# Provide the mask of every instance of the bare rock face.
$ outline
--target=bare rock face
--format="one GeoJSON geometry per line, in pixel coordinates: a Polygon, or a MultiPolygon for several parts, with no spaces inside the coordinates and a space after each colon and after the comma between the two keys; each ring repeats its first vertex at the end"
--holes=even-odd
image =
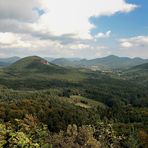
{"type": "Polygon", "coordinates": [[[47,60],[41,60],[41,63],[47,65],[49,64],[47,60]]]}

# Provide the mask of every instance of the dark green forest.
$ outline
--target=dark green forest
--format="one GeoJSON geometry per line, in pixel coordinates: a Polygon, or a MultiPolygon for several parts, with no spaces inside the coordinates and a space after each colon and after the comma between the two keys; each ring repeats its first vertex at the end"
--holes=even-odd
{"type": "Polygon", "coordinates": [[[7,67],[0,69],[0,147],[22,147],[20,148],[28,147],[67,148],[73,147],[96,148],[147,148],[148,146],[148,67],[145,65],[140,65],[127,70],[107,72],[101,71],[94,71],[83,68],[72,68],[62,67],[49,63],[45,60],[39,57],[33,56],[35,57],[28,57],[20,60],[7,67]]]}

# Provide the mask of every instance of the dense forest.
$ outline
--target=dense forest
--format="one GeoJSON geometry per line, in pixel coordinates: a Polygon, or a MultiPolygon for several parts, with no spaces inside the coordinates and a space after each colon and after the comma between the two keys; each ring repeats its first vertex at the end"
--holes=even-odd
{"type": "Polygon", "coordinates": [[[61,67],[51,63],[39,57],[33,56],[35,57],[28,57],[20,60],[5,68],[0,68],[0,147],[23,147],[60,148],[80,147],[89,148],[147,148],[148,146],[148,68],[146,64],[137,66],[127,70],[107,72],[101,71],[94,71],[83,68],[73,68],[61,67]]]}

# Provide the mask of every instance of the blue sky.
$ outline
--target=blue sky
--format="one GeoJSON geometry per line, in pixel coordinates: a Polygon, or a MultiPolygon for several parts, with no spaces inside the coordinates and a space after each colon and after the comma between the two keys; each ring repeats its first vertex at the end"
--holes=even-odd
{"type": "Polygon", "coordinates": [[[92,34],[95,34],[99,32],[104,32],[107,30],[112,30],[112,33],[113,31],[115,37],[130,37],[140,35],[147,35],[148,33],[148,1],[146,0],[128,0],[128,2],[133,3],[139,6],[139,7],[132,12],[128,13],[120,13],[120,12],[112,16],[93,17],[90,18],[90,22],[96,25],[96,28],[91,31],[92,34]]]}
{"type": "Polygon", "coordinates": [[[146,0],[61,0],[63,1],[55,0],[12,0],[14,1],[6,0],[0,0],[0,57],[20,56],[22,57],[32,55],[55,57],[73,57],[88,58],[88,59],[106,56],[112,54],[120,56],[148,58],[148,1],[146,0]]]}
{"type": "MultiPolygon", "coordinates": [[[[114,15],[110,16],[92,17],[90,18],[90,22],[96,26],[95,28],[91,30],[91,34],[94,35],[95,35],[100,32],[106,32],[107,30],[111,30],[112,32],[112,38],[109,39],[105,41],[100,41],[105,43],[110,44],[111,48],[111,52],[118,50],[116,45],[116,41],[114,41],[118,38],[130,38],[138,36],[147,36],[148,34],[148,1],[146,0],[128,0],[127,2],[136,4],[138,7],[133,11],[129,13],[117,13],[114,15]]],[[[148,51],[148,46],[146,46],[146,51],[148,51]]],[[[141,49],[139,49],[139,52],[142,52],[141,49]]],[[[148,54],[148,52],[146,52],[147,56],[148,54]]],[[[126,54],[122,55],[125,56],[126,56],[126,54]]],[[[145,54],[145,52],[143,53],[145,54]]],[[[120,56],[120,53],[119,54],[120,56]]],[[[138,57],[138,54],[137,55],[138,57]]]]}

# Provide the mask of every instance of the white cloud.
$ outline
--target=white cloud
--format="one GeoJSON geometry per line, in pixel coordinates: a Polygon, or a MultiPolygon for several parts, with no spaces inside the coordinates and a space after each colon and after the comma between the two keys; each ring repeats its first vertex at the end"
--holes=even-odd
{"type": "Polygon", "coordinates": [[[41,48],[45,48],[49,46],[60,47],[60,43],[53,41],[43,40],[39,40],[29,35],[23,34],[12,33],[8,32],[4,33],[0,32],[0,47],[4,49],[7,48],[11,49],[16,48],[20,48],[24,49],[23,48],[30,50],[40,50],[41,48]]]}
{"type": "Polygon", "coordinates": [[[5,33],[0,33],[0,44],[10,44],[10,45],[16,42],[19,38],[18,36],[12,33],[7,33],[9,32],[5,33]]]}
{"type": "Polygon", "coordinates": [[[69,48],[72,49],[85,49],[91,47],[89,45],[81,44],[73,44],[72,46],[71,44],[69,48]]]}
{"type": "Polygon", "coordinates": [[[24,34],[12,33],[9,32],[5,33],[0,32],[0,55],[1,57],[10,56],[14,54],[19,56],[26,55],[39,55],[43,56],[47,55],[53,57],[74,57],[91,58],[100,56],[105,54],[106,52],[107,51],[102,51],[108,47],[102,46],[94,46],[90,44],[77,43],[66,44],[64,45],[59,42],[60,41],[44,40],[38,40],[37,38],[33,38],[32,36],[24,34]]]}
{"type": "Polygon", "coordinates": [[[28,42],[23,41],[22,37],[20,35],[13,33],[8,32],[6,33],[0,33],[0,47],[3,48],[27,48],[31,47],[31,44],[28,42]]]}
{"type": "Polygon", "coordinates": [[[75,34],[77,38],[91,38],[90,31],[94,26],[89,22],[89,18],[92,16],[112,15],[118,12],[122,12],[126,13],[131,11],[138,7],[137,6],[133,4],[129,4],[123,0],[109,0],[111,1],[105,0],[61,0],[63,1],[55,0],[43,0],[43,6],[46,11],[46,13],[40,17],[39,21],[38,22],[34,24],[33,28],[34,28],[43,32],[50,32],[55,35],[70,34],[75,34]]]}
{"type": "Polygon", "coordinates": [[[117,55],[122,55],[132,57],[139,57],[148,58],[148,36],[133,36],[135,37],[120,39],[119,41],[120,45],[117,52],[119,54],[117,55]]]}
{"type": "Polygon", "coordinates": [[[103,33],[101,32],[96,35],[95,34],[95,38],[109,38],[111,35],[111,31],[110,30],[105,33],[103,33]]]}
{"type": "Polygon", "coordinates": [[[134,37],[122,39],[119,40],[120,42],[121,47],[125,48],[129,48],[141,46],[142,47],[143,46],[147,46],[148,48],[148,36],[138,36],[134,37]]]}
{"type": "MultiPolygon", "coordinates": [[[[24,22],[30,22],[30,25],[31,29],[35,31],[39,31],[43,33],[49,33],[49,32],[54,35],[73,34],[74,34],[76,38],[91,38],[90,31],[94,26],[94,25],[89,22],[89,18],[93,16],[112,15],[118,12],[122,12],[125,13],[129,12],[133,10],[138,7],[134,4],[130,4],[126,2],[124,1],[126,0],[109,0],[111,1],[105,0],[61,0],[63,1],[55,0],[12,0],[14,1],[6,0],[1,0],[0,3],[0,19],[6,23],[9,23],[5,21],[7,20],[13,20],[11,21],[17,20],[18,24],[23,21],[24,22]],[[46,12],[41,16],[39,17],[38,13],[34,10],[36,8],[41,8],[46,12]],[[34,21],[33,25],[31,22],[34,21]]],[[[11,25],[10,21],[9,22],[11,25]]]]}
{"type": "Polygon", "coordinates": [[[38,14],[35,10],[34,12],[34,8],[42,6],[41,5],[40,0],[0,0],[0,19],[11,19],[23,21],[36,21],[34,20],[38,19],[38,14]]]}
{"type": "MultiPolygon", "coordinates": [[[[52,54],[48,56],[69,56],[92,57],[98,55],[102,55],[107,51],[103,51],[105,47],[98,43],[94,43],[94,37],[90,34],[90,30],[95,27],[94,25],[89,22],[89,18],[93,16],[99,17],[102,16],[109,16],[114,14],[118,12],[127,13],[132,11],[138,7],[134,4],[130,4],[124,0],[61,0],[0,0],[0,55],[4,55],[9,53],[10,49],[15,56],[15,53],[24,54],[24,55],[33,53],[36,54],[52,54]],[[45,13],[40,16],[37,11],[33,10],[36,8],[40,8],[43,9],[45,13]]],[[[98,33],[95,38],[109,38],[111,34],[111,31],[107,31],[106,33],[98,33]]]]}
{"type": "Polygon", "coordinates": [[[123,41],[122,43],[121,41],[121,47],[128,48],[133,47],[133,44],[127,41],[123,41]]]}

